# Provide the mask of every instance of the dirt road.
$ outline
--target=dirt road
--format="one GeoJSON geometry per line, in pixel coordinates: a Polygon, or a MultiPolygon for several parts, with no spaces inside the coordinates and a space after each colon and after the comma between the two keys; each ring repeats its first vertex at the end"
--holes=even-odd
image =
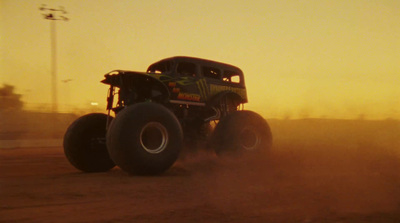
{"type": "MultiPolygon", "coordinates": [[[[297,130],[282,123],[273,123],[272,128],[281,136],[276,138],[274,147],[269,156],[264,157],[218,158],[212,153],[203,151],[189,154],[182,158],[167,172],[160,176],[147,177],[131,176],[117,168],[105,173],[88,174],[79,172],[71,166],[65,158],[61,147],[51,148],[21,148],[0,150],[0,222],[400,222],[400,166],[397,125],[390,132],[371,138],[368,132],[375,132],[374,127],[360,135],[352,136],[352,140],[336,142],[344,135],[339,134],[327,141],[315,141],[315,134],[324,134],[328,132],[310,134],[307,141],[300,133],[295,137],[288,133],[297,130]]],[[[329,131],[343,131],[340,127],[331,125],[329,131]]],[[[309,133],[314,132],[313,123],[306,125],[309,133]]]]}

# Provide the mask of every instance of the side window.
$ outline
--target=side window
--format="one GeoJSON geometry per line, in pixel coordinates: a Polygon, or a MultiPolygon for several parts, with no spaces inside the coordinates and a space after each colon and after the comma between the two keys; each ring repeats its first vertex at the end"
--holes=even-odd
{"type": "Polygon", "coordinates": [[[241,77],[238,73],[231,71],[229,71],[225,70],[223,76],[223,81],[234,83],[241,83],[241,77]]]}
{"type": "Polygon", "coordinates": [[[204,67],[202,68],[203,76],[206,77],[217,79],[219,79],[220,81],[221,77],[221,71],[219,69],[211,67],[204,67]]]}
{"type": "Polygon", "coordinates": [[[192,63],[184,62],[182,62],[178,64],[177,69],[177,73],[183,76],[187,76],[196,77],[196,65],[192,63]]]}

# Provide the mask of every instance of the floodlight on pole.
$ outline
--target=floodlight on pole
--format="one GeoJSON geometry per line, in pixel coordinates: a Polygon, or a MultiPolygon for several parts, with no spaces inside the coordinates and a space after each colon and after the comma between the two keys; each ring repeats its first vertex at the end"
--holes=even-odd
{"type": "Polygon", "coordinates": [[[56,38],[56,21],[60,20],[62,21],[66,21],[70,20],[64,15],[68,13],[67,12],[61,5],[58,9],[54,8],[50,8],[43,4],[39,8],[39,10],[45,12],[41,14],[44,16],[44,19],[50,20],[51,40],[51,75],[52,93],[51,91],[52,97],[52,112],[58,112],[57,89],[57,71],[56,38]]]}

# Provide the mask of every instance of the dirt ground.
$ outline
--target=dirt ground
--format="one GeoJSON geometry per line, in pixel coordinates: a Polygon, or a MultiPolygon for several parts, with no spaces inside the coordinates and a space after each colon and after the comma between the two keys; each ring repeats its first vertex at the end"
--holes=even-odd
{"type": "Polygon", "coordinates": [[[216,157],[212,152],[202,151],[187,154],[163,175],[150,177],[132,176],[117,168],[105,173],[82,173],[72,167],[65,158],[61,147],[53,147],[0,149],[0,222],[280,222],[400,222],[400,126],[398,121],[369,122],[365,121],[332,121],[316,120],[280,121],[272,120],[271,125],[275,139],[274,148],[267,156],[223,157],[216,157]]]}

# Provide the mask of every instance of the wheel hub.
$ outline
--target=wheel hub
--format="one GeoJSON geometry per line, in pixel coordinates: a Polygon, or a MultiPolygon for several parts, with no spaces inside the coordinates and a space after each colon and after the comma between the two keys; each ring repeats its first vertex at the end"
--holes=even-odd
{"type": "Polygon", "coordinates": [[[246,129],[243,129],[240,135],[240,142],[242,147],[247,150],[255,150],[258,146],[259,145],[261,140],[259,135],[253,130],[248,128],[244,128],[246,129]]]}
{"type": "Polygon", "coordinates": [[[161,123],[157,122],[148,122],[142,129],[140,135],[140,142],[143,149],[152,154],[156,154],[160,153],[166,149],[168,142],[168,132],[166,128],[161,123]]]}

